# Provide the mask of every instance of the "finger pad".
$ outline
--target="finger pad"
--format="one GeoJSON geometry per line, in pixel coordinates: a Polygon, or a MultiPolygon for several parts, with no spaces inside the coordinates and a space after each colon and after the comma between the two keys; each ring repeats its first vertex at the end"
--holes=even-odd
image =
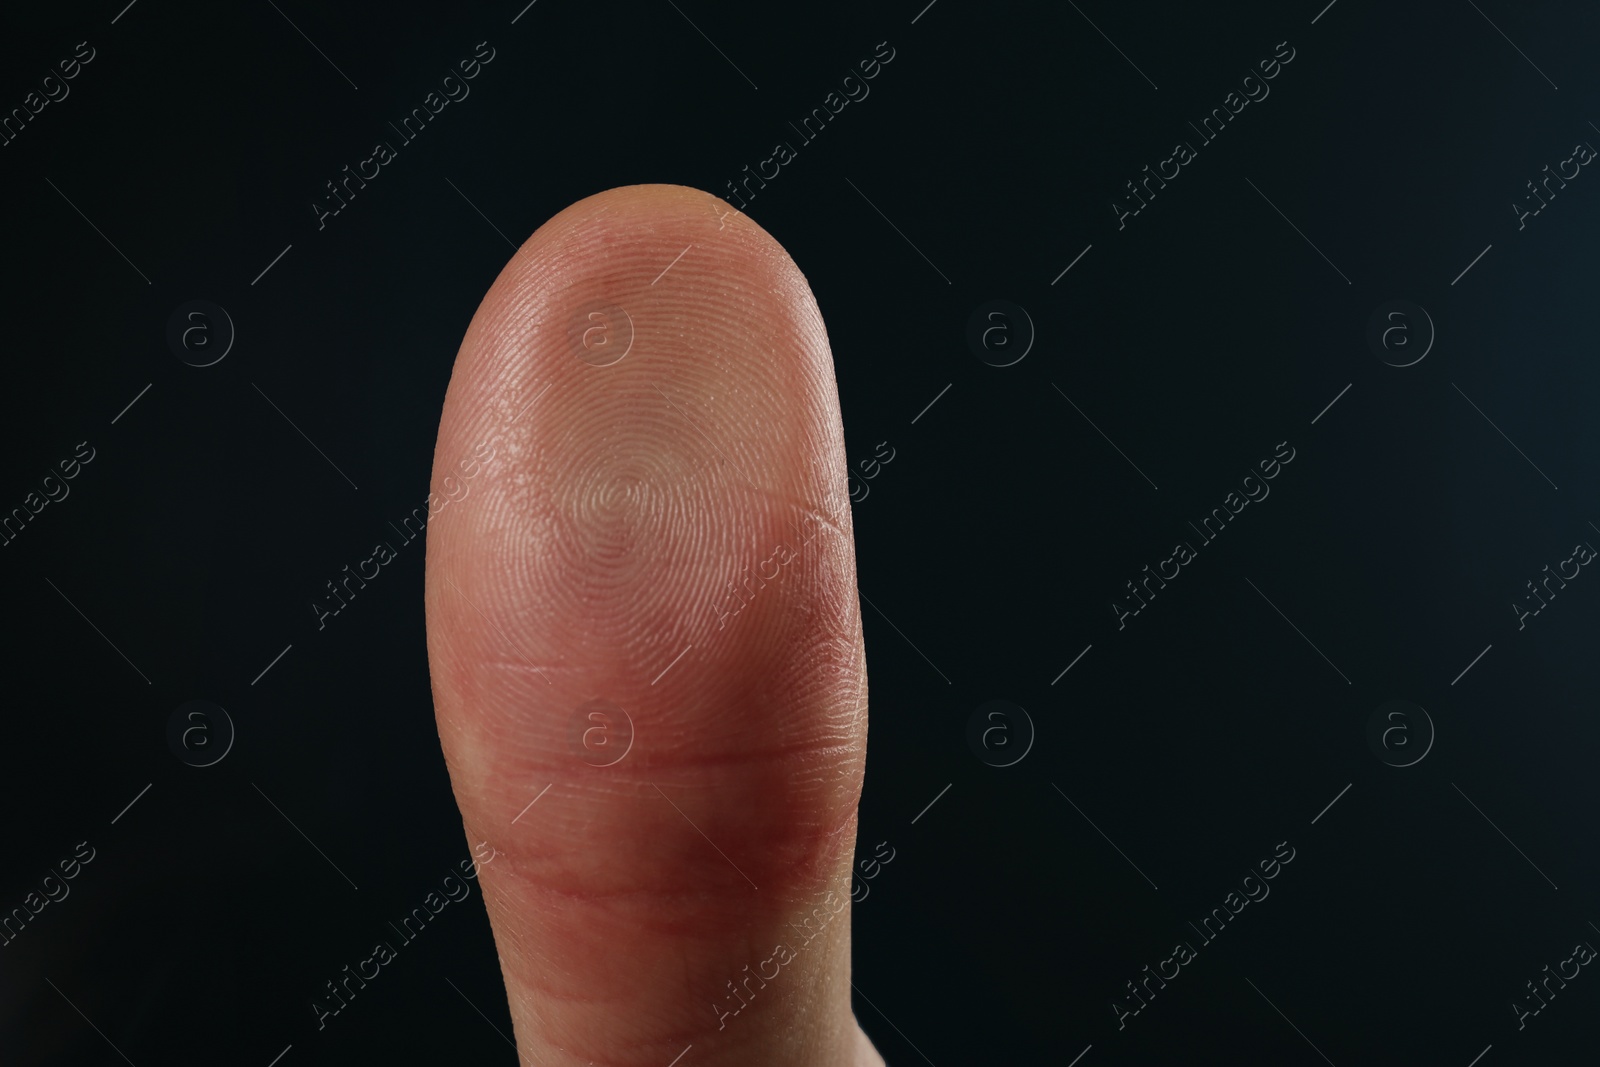
{"type": "Polygon", "coordinates": [[[578,202],[540,228],[503,271],[470,324],[450,382],[435,457],[436,512],[428,519],[427,590],[429,645],[441,737],[469,834],[489,840],[505,856],[483,872],[503,961],[543,996],[574,1003],[656,991],[662,1024],[691,1009],[706,1017],[702,984],[799,901],[819,895],[848,864],[863,763],[866,689],[837,393],[822,317],[798,267],[766,232],[709,194],[670,185],[621,188],[578,202]],[[631,940],[643,946],[623,978],[613,947],[631,940]],[[608,766],[624,739],[613,706],[631,726],[630,747],[608,766]],[[603,721],[585,718],[597,699],[609,702],[603,721]]]}

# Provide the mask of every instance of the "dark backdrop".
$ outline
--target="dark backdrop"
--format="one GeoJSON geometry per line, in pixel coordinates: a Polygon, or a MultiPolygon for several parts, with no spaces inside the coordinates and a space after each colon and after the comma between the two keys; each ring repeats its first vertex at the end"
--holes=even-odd
{"type": "Polygon", "coordinates": [[[569,202],[617,184],[670,181],[724,193],[885,41],[894,59],[745,205],[806,271],[830,329],[848,437],[873,705],[860,855],[887,841],[894,862],[864,867],[854,916],[857,1013],[891,1064],[1592,1064],[1600,985],[1583,964],[1600,935],[1595,647],[1600,585],[1583,564],[1597,543],[1593,303],[1600,178],[1590,176],[1600,12],[1591,4],[1309,2],[1203,5],[856,2],[777,7],[698,0],[321,7],[296,0],[208,5],[102,0],[2,18],[0,108],[22,108],[0,150],[6,353],[0,575],[6,609],[3,912],[25,909],[0,951],[4,1063],[508,1063],[508,1017],[482,904],[457,907],[322,1033],[307,1005],[375,927],[407,910],[467,853],[434,730],[424,644],[420,542],[320,631],[310,602],[426,495],[440,403],[462,331],[514,245],[569,202]],[[439,116],[321,229],[314,202],[483,41],[494,57],[439,116]]]}

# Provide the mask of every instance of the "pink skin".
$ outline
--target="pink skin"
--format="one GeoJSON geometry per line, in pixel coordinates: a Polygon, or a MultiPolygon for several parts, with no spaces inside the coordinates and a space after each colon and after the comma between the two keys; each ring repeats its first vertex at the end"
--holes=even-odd
{"type": "Polygon", "coordinates": [[[849,881],[866,747],[866,678],[839,407],[825,328],[802,274],[781,247],[755,223],[708,194],[677,186],[631,186],[584,199],[540,227],[509,263],[477,309],[454,366],[435,451],[435,514],[428,524],[426,598],[429,651],[439,731],[468,840],[495,850],[480,872],[524,1064],[662,1067],[692,1044],[680,1065],[882,1065],[850,1012],[849,881]],[[633,747],[612,766],[594,767],[574,741],[577,709],[598,697],[622,707],[633,721],[633,747]],[[628,341],[621,361],[597,367],[628,341]]]}

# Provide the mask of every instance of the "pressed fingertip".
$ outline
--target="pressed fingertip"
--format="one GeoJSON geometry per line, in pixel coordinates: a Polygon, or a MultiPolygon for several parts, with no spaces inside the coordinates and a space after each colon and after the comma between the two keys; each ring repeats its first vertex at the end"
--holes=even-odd
{"type": "Polygon", "coordinates": [[[711,195],[677,186],[633,186],[590,197],[555,216],[522,247],[481,304],[457,357],[436,447],[435,488],[448,502],[428,524],[428,639],[441,738],[468,832],[504,855],[482,875],[520,1043],[540,1063],[658,1063],[692,1042],[697,1063],[852,1063],[861,1039],[849,1009],[849,875],[864,758],[866,686],[837,393],[821,314],[799,270],[770,234],[711,195]],[[764,981],[778,945],[796,957],[764,981]]]}

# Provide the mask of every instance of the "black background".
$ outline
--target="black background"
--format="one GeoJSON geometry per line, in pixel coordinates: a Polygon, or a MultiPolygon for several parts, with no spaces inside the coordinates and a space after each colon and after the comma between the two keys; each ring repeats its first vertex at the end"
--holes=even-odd
{"type": "Polygon", "coordinates": [[[1229,5],[865,3],[405,4],[329,9],[287,0],[221,6],[114,0],[3,17],[0,107],[11,109],[84,39],[97,56],[0,154],[5,324],[4,514],[86,440],[96,458],[0,552],[5,640],[3,913],[85,840],[97,856],[0,954],[0,1059],[7,1063],[242,1063],[513,1063],[485,1018],[510,1031],[489,926],[476,894],[322,1033],[307,1003],[360,946],[468,855],[435,734],[424,645],[420,541],[321,632],[309,601],[426,495],[441,400],[462,331],[515,244],[572,201],[613,185],[669,181],[722,193],[884,40],[896,58],[745,210],[784,244],[810,280],[830,329],[852,462],[895,449],[854,508],[873,702],[860,854],[885,840],[897,851],[853,913],[858,1016],[890,1063],[1272,1064],[1593,1064],[1600,980],[1585,971],[1520,1030],[1511,1000],[1600,929],[1594,654],[1599,593],[1585,571],[1519,630],[1513,601],[1599,529],[1592,411],[1600,395],[1591,324],[1600,190],[1586,169],[1520,229],[1512,203],[1595,129],[1600,11],[1591,4],[1303,2],[1229,5]],[[431,127],[321,231],[309,204],[483,40],[496,57],[431,127]],[[1284,40],[1295,59],[1122,230],[1111,203],[1284,40]],[[1295,460],[1124,629],[1110,605],[1285,440],[1295,460]],[[167,744],[168,717],[191,698],[226,707],[238,736],[221,763],[186,767],[167,744]],[[187,367],[165,341],[169,315],[193,298],[221,304],[238,332],[225,360],[187,367]],[[1365,341],[1373,309],[1400,298],[1425,307],[1438,339],[1415,366],[1387,366],[1365,341]],[[1037,734],[1024,760],[994,769],[966,744],[973,709],[997,697],[1025,707],[1037,734]],[[1391,698],[1425,707],[1437,736],[1420,763],[1388,767],[1366,743],[1368,717],[1391,698]],[[1038,333],[1025,359],[995,368],[968,347],[968,316],[991,298],[1022,305],[1038,333]],[[1211,946],[1189,930],[1282,841],[1296,856],[1211,946]],[[1112,1001],[1185,939],[1199,956],[1120,1030],[1112,1001]]]}

